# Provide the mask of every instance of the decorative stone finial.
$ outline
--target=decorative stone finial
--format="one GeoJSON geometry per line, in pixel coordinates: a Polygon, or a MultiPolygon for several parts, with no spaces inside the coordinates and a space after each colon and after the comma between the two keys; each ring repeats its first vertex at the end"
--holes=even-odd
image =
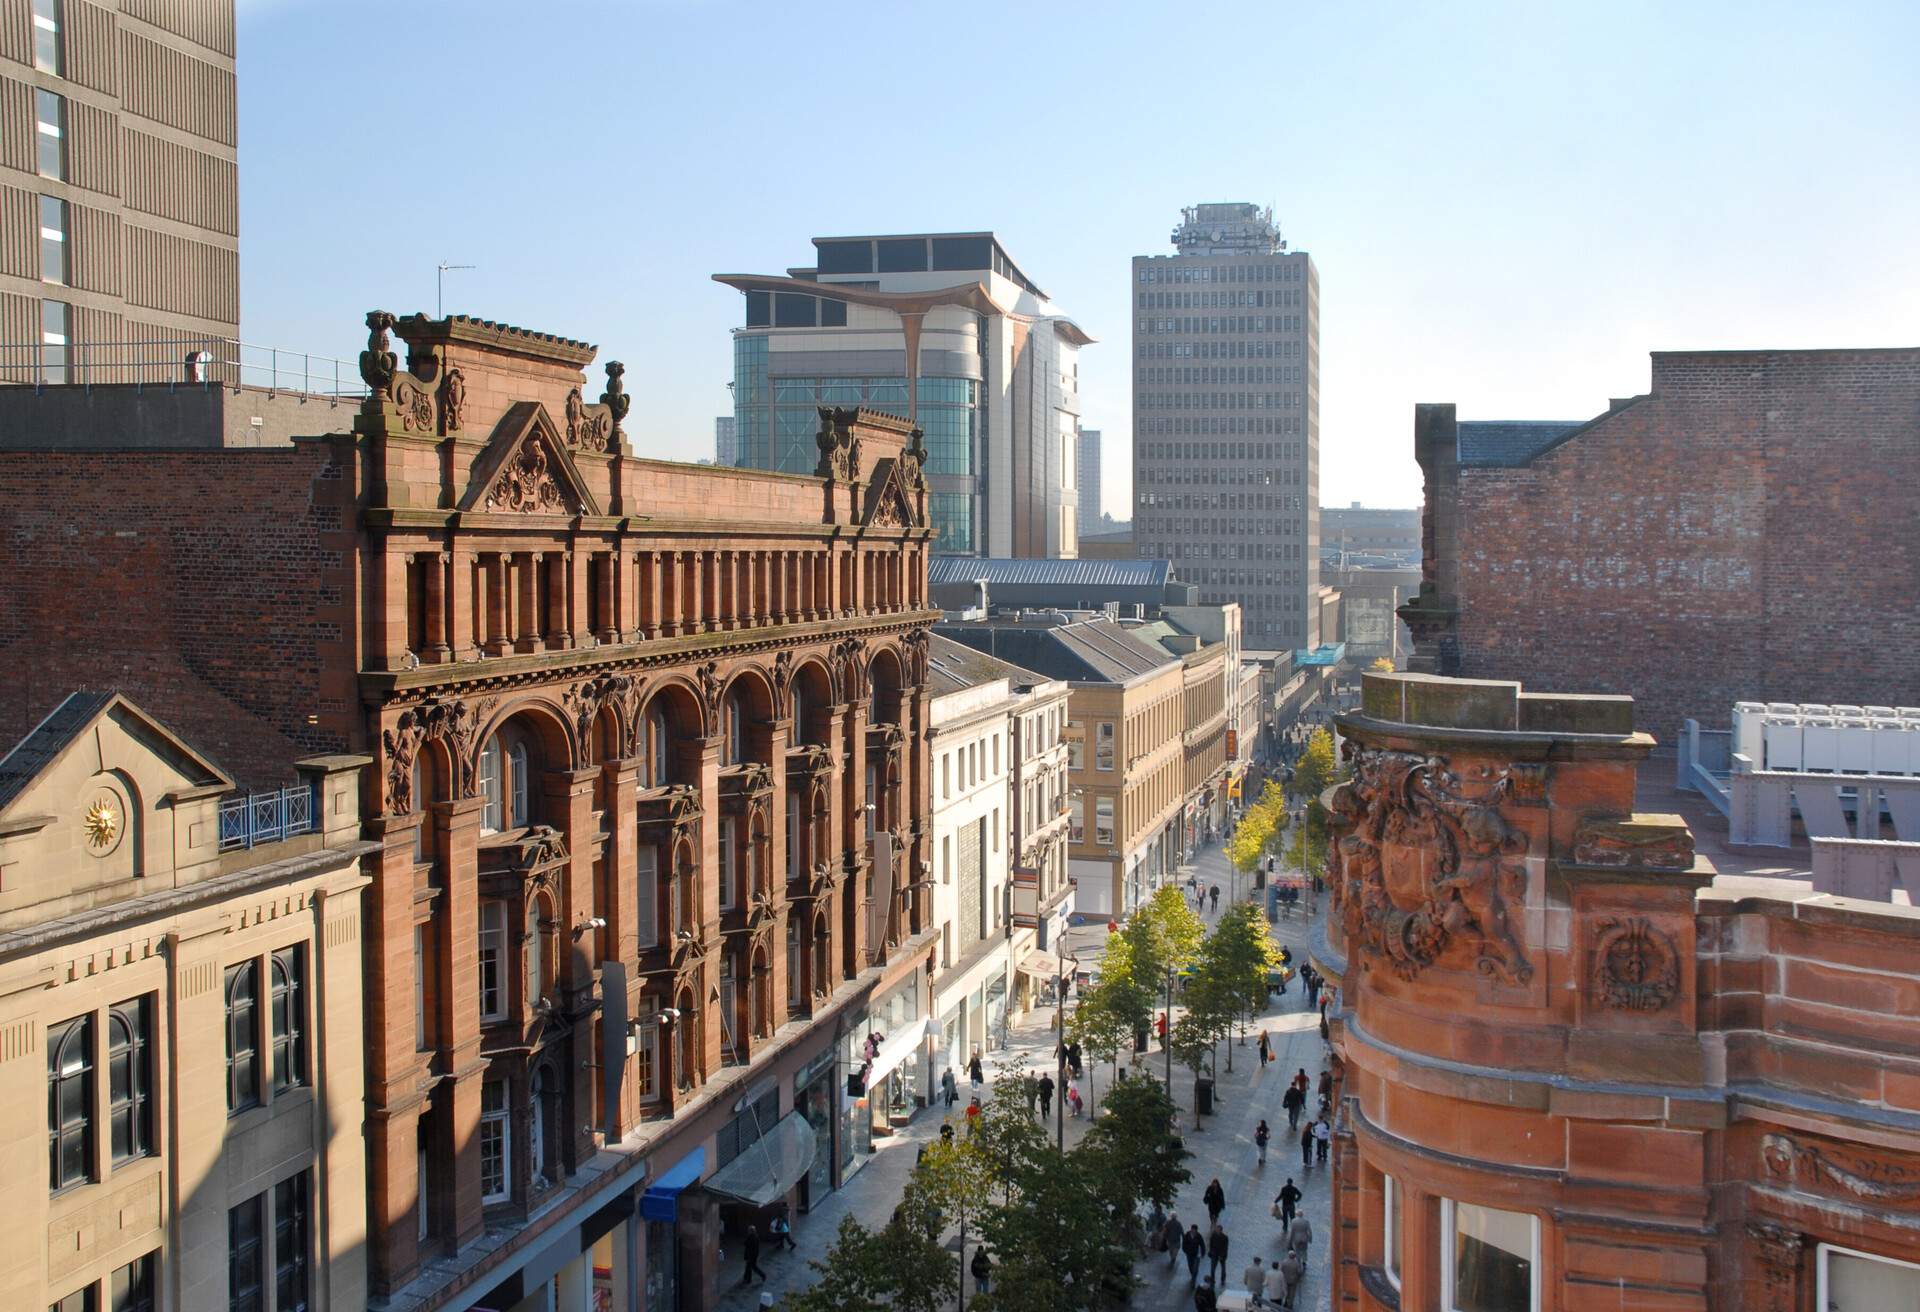
{"type": "Polygon", "coordinates": [[[630,409],[631,399],[625,392],[623,381],[625,365],[618,361],[608,361],[605,366],[607,378],[607,389],[600,397],[600,402],[608,407],[612,422],[612,435],[617,438],[623,431],[622,424],[630,409]]]}
{"type": "Polygon", "coordinates": [[[384,393],[390,388],[397,371],[397,358],[391,347],[391,331],[395,324],[395,316],[389,312],[376,310],[367,313],[366,322],[369,332],[367,349],[359,355],[359,368],[362,378],[374,393],[384,393]]]}

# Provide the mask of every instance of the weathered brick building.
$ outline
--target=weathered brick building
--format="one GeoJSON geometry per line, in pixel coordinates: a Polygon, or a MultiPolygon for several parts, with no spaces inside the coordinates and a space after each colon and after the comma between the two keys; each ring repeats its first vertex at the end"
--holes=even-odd
{"type": "Polygon", "coordinates": [[[1684,717],[1723,724],[1735,700],[1899,705],[1920,696],[1920,547],[1910,529],[1920,514],[1920,349],[1654,353],[1651,391],[1584,423],[1457,422],[1453,405],[1418,406],[1414,444],[1426,483],[1422,592],[1402,610],[1420,647],[1418,668],[1469,677],[1514,678],[1634,696],[1646,728],[1672,742],[1684,717]]]}
{"type": "Polygon", "coordinates": [[[372,755],[363,811],[380,850],[365,859],[368,1280],[377,1307],[512,1306],[556,1283],[565,1306],[581,1306],[589,1286],[654,1307],[701,1307],[709,1294],[722,1210],[817,1197],[857,1167],[860,1052],[874,1015],[897,1044],[920,1042],[931,995],[927,885],[926,492],[920,436],[896,418],[862,411],[823,411],[816,476],[677,465],[633,454],[618,363],[597,404],[582,396],[593,346],[483,321],[374,315],[360,369],[373,391],[352,427],[270,450],[0,450],[0,479],[17,490],[4,552],[15,605],[4,614],[3,726],[28,726],[77,684],[121,689],[152,707],[240,780],[280,780],[296,758],[346,750],[372,755]],[[774,1176],[758,1180],[740,1150],[775,1137],[774,1176]]]}
{"type": "Polygon", "coordinates": [[[1338,1074],[1331,1249],[1334,1307],[1574,1312],[1590,1309],[1722,1309],[1761,1312],[1911,1307],[1920,1293],[1920,1054],[1911,1019],[1920,1003],[1920,910],[1813,893],[1804,882],[1716,873],[1678,816],[1635,814],[1636,773],[1654,741],[1634,728],[1630,698],[1522,693],[1519,684],[1367,674],[1361,711],[1339,717],[1352,777],[1333,790],[1332,908],[1311,949],[1338,992],[1329,1016],[1338,1074]]]}

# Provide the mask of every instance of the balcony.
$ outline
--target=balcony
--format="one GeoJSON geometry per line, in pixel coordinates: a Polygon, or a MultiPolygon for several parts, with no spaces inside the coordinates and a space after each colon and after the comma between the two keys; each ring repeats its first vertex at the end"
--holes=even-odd
{"type": "Polygon", "coordinates": [[[219,805],[219,831],[218,850],[222,852],[252,848],[260,844],[274,842],[315,831],[318,809],[316,791],[313,786],[301,784],[270,792],[249,794],[224,800],[219,805]]]}

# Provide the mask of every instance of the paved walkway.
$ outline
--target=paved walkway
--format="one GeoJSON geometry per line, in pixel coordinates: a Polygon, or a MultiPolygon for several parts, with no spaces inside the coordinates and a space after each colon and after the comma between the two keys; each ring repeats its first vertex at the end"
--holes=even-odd
{"type": "MultiPolygon", "coordinates": [[[[1328,1312],[1328,1289],[1324,1261],[1329,1222],[1327,1167],[1301,1168],[1296,1135],[1290,1144],[1280,1098],[1292,1073],[1301,1067],[1316,1081],[1326,1052],[1297,983],[1251,1027],[1244,1045],[1234,1044],[1232,1072],[1226,1070],[1226,1047],[1221,1048],[1214,1113],[1193,1129],[1191,1073],[1176,1064],[1172,1076],[1193,1177],[1173,1208],[1182,1221],[1208,1228],[1201,1196],[1211,1179],[1219,1178],[1228,1203],[1222,1218],[1231,1240],[1226,1288],[1239,1290],[1241,1274],[1255,1251],[1268,1263],[1284,1255],[1269,1206],[1287,1176],[1305,1191],[1303,1206],[1316,1235],[1298,1308],[1304,1312],[1328,1312]],[[1274,1133],[1266,1165],[1258,1165],[1252,1131],[1263,1116],[1274,1133]],[[1255,1039],[1264,1027],[1277,1055],[1264,1073],[1258,1070],[1255,1039]]],[[[730,1239],[720,1271],[718,1309],[729,1312],[758,1308],[764,1291],[777,1307],[784,1293],[813,1283],[807,1259],[823,1257],[847,1214],[873,1229],[884,1224],[901,1197],[921,1144],[938,1136],[945,1109],[936,1102],[878,1148],[852,1180],[794,1223],[795,1252],[764,1247],[760,1262],[769,1279],[744,1288],[737,1285],[743,1265],[736,1239],[730,1239]]],[[[1053,1009],[1037,1009],[1011,1030],[1009,1047],[988,1057],[986,1095],[996,1074],[1015,1070],[1054,1071],[1053,1009]]],[[[1170,1268],[1164,1255],[1152,1254],[1137,1267],[1142,1282],[1133,1306],[1165,1309],[1192,1308],[1191,1286],[1183,1259],[1170,1268]]],[[[1202,886],[1218,882],[1226,906],[1230,867],[1217,844],[1196,857],[1193,868],[1202,886]]],[[[1096,961],[1107,930],[1099,924],[1070,931],[1063,946],[1087,965],[1096,961]]],[[[1298,920],[1275,927],[1276,937],[1304,962],[1307,925],[1298,920]]],[[[1089,1069],[1093,1098],[1112,1085],[1116,1072],[1111,1064],[1089,1069]]],[[[1136,1060],[1157,1076],[1164,1072],[1164,1055],[1157,1046],[1136,1060]]],[[[972,1091],[963,1075],[952,1119],[963,1133],[963,1108],[972,1091]]],[[[1065,1140],[1071,1148],[1091,1122],[1066,1117],[1065,1140]]],[[[1209,902],[1208,925],[1216,919],[1209,902]]]]}

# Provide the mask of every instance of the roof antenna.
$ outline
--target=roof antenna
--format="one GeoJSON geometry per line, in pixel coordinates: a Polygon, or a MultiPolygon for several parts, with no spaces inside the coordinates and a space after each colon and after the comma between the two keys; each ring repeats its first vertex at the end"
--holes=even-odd
{"type": "Polygon", "coordinates": [[[444,273],[451,270],[475,270],[477,265],[448,263],[443,261],[437,264],[436,279],[436,319],[444,319],[444,273]]]}

